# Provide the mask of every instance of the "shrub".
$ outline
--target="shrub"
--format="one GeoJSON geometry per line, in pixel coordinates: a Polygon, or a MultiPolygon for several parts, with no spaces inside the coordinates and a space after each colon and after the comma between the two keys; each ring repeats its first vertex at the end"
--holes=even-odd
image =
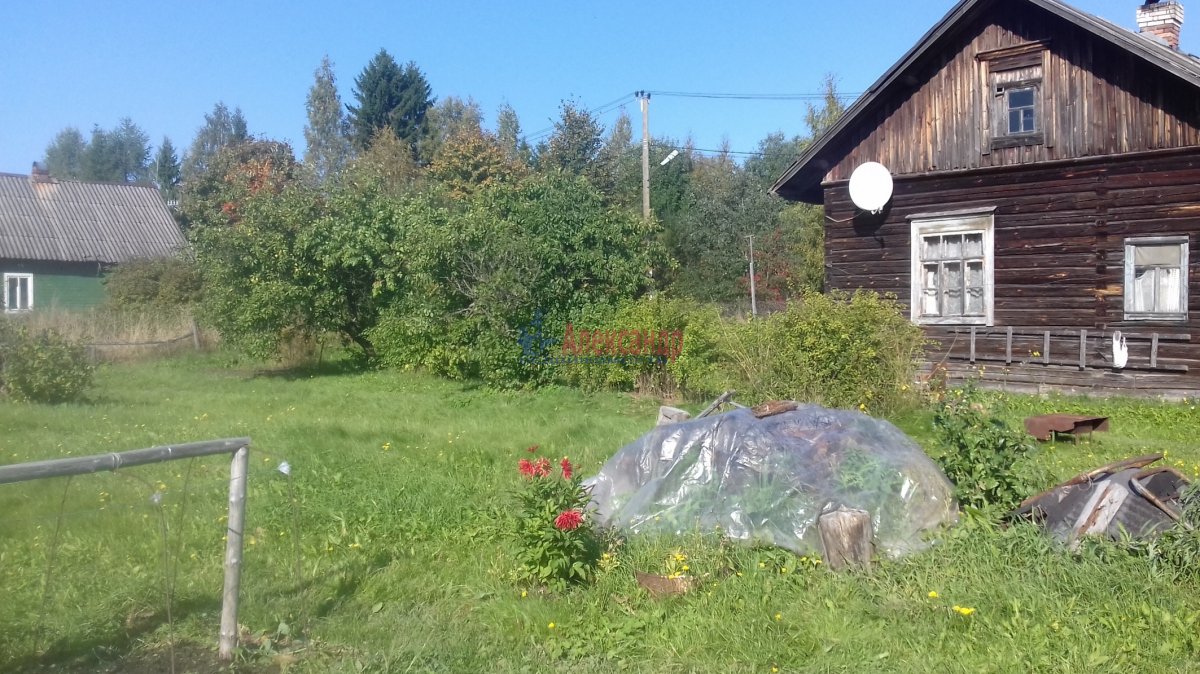
{"type": "Polygon", "coordinates": [[[152,311],[174,311],[191,306],[199,299],[202,285],[200,277],[193,263],[177,258],[149,258],[128,261],[120,265],[105,277],[104,283],[110,305],[119,310],[152,311]]]}
{"type": "Polygon", "coordinates": [[[92,383],[93,371],[85,349],[81,346],[66,339],[54,330],[45,330],[33,335],[22,327],[15,330],[3,362],[2,381],[6,390],[14,399],[34,402],[55,403],[79,400],[92,383]]]}
{"type": "Polygon", "coordinates": [[[1031,458],[1036,449],[1024,431],[1011,428],[1002,420],[992,415],[983,404],[974,383],[969,383],[965,388],[948,391],[937,404],[934,416],[934,427],[943,451],[935,459],[955,486],[955,496],[961,505],[983,509],[992,508],[1006,512],[1017,506],[1036,486],[1031,458]]]}
{"type": "Polygon", "coordinates": [[[600,555],[601,543],[592,515],[586,510],[590,497],[568,459],[563,457],[556,471],[547,457],[521,459],[517,467],[525,483],[517,495],[520,511],[516,523],[517,556],[522,579],[556,589],[562,589],[568,585],[588,582],[594,578],[600,555]]]}

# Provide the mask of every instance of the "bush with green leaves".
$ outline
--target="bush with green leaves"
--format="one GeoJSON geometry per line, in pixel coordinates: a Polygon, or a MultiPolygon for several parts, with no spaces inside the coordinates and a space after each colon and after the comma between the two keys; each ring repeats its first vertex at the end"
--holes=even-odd
{"type": "Polygon", "coordinates": [[[0,381],[8,395],[17,400],[47,403],[70,402],[80,400],[93,382],[93,368],[84,347],[69,341],[54,330],[45,330],[33,335],[23,327],[8,331],[8,337],[0,333],[0,342],[8,341],[3,361],[0,365],[0,381]]]}
{"type": "Polygon", "coordinates": [[[1032,462],[1036,449],[1031,437],[1022,430],[1013,428],[986,407],[973,381],[963,388],[946,391],[937,403],[933,423],[942,452],[934,457],[955,487],[955,496],[962,506],[1006,512],[1015,507],[1041,485],[1032,462]]]}
{"type": "Polygon", "coordinates": [[[108,304],[116,310],[153,311],[174,311],[190,307],[199,299],[202,285],[200,276],[193,262],[178,258],[143,258],[129,261],[121,264],[104,278],[108,304]]]}

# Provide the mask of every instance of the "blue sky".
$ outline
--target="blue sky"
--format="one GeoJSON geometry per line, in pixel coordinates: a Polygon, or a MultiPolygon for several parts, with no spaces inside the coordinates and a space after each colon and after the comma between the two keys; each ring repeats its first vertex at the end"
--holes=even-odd
{"type": "MultiPolygon", "coordinates": [[[[343,102],[351,101],[353,80],[381,46],[401,62],[415,61],[428,77],[436,96],[473,97],[483,108],[489,126],[503,101],[515,107],[527,134],[549,127],[565,97],[592,109],[638,90],[726,93],[815,93],[825,72],[837,76],[841,92],[862,92],[954,5],[954,0],[792,0],[788,2],[688,0],[581,2],[577,0],[484,2],[429,0],[421,2],[172,2],[7,2],[4,40],[0,45],[0,171],[26,174],[58,130],[73,124],[87,134],[95,123],[107,128],[128,115],[148,133],[156,146],[165,134],[181,149],[189,145],[205,114],[219,100],[242,108],[252,133],[290,141],[299,156],[303,151],[304,101],[323,54],[332,58],[343,102]]],[[[699,148],[717,148],[726,138],[733,151],[750,151],[769,132],[803,133],[804,101],[721,100],[659,96],[651,99],[651,133],[692,141],[699,148]]],[[[1132,29],[1138,0],[1073,0],[1075,6],[1132,29]]],[[[1183,48],[1200,52],[1196,28],[1184,23],[1183,48]]],[[[619,112],[613,110],[601,118],[608,125],[619,112]]],[[[636,100],[625,107],[636,118],[636,100]]]]}

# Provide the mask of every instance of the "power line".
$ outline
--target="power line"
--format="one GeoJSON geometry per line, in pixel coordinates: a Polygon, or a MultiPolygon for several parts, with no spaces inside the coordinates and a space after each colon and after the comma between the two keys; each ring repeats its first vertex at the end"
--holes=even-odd
{"type": "MultiPolygon", "coordinates": [[[[650,91],[646,93],[658,96],[694,98],[745,100],[824,100],[828,94],[824,92],[820,93],[762,93],[756,94],[734,93],[699,92],[663,91],[650,91]]],[[[852,92],[850,93],[839,93],[834,96],[839,99],[848,98],[858,98],[862,92],[852,92]]]]}

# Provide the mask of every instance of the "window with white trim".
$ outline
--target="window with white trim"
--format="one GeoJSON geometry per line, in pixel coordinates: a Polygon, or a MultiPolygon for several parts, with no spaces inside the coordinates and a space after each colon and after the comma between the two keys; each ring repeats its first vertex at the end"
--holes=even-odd
{"type": "Polygon", "coordinates": [[[911,320],[920,324],[993,325],[994,307],[993,216],[989,213],[975,213],[911,216],[911,320]]]}
{"type": "Polygon", "coordinates": [[[3,277],[4,287],[4,312],[14,312],[32,309],[33,305],[33,274],[21,273],[5,273],[3,277]]]}
{"type": "Polygon", "coordinates": [[[1126,320],[1187,320],[1189,243],[1187,236],[1164,236],[1160,237],[1138,237],[1125,239],[1125,262],[1124,307],[1126,320]]]}

